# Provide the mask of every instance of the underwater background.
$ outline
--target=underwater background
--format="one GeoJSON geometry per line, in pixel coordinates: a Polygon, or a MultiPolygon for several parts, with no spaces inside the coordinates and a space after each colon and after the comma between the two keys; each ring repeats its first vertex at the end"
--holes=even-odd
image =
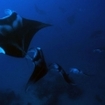
{"type": "Polygon", "coordinates": [[[31,42],[30,47],[31,48],[41,47],[42,48],[47,65],[51,63],[55,62],[61,65],[67,73],[74,81],[76,85],[69,85],[56,70],[54,71],[49,71],[46,76],[41,79],[30,88],[28,92],[24,92],[24,87],[33,71],[33,66],[31,61],[28,61],[24,58],[17,58],[2,54],[0,54],[0,95],[0,105],[105,105],[105,1],[103,0],[0,0],[0,17],[5,16],[4,11],[6,9],[10,9],[15,11],[21,16],[28,19],[31,19],[47,23],[53,26],[45,28],[37,32],[31,42]],[[70,72],[71,68],[76,68],[84,73],[82,74],[77,74],[70,72]],[[89,75],[83,75],[87,73],[89,75]]]}

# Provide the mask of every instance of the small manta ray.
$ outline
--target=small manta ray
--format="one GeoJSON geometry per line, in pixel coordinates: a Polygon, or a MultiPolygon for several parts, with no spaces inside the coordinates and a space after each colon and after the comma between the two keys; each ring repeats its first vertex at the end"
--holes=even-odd
{"type": "Polygon", "coordinates": [[[75,85],[75,83],[74,82],[64,70],[61,66],[56,63],[53,63],[49,66],[52,68],[57,70],[64,79],[68,84],[75,85]]]}
{"type": "Polygon", "coordinates": [[[70,68],[70,73],[81,75],[89,76],[89,75],[80,70],[76,68],[70,68]]]}
{"type": "Polygon", "coordinates": [[[28,50],[29,45],[32,39],[37,32],[41,29],[45,27],[51,26],[51,25],[40,22],[39,21],[31,20],[24,18],[17,14],[16,12],[9,9],[8,9],[4,12],[8,15],[2,18],[0,18],[0,53],[6,54],[10,56],[17,57],[25,57],[26,54],[28,50]]]}

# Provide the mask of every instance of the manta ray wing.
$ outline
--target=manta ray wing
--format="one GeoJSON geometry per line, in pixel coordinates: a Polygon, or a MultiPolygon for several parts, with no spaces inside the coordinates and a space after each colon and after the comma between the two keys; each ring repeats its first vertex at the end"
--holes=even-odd
{"type": "Polygon", "coordinates": [[[6,54],[11,56],[18,57],[23,57],[25,56],[28,49],[30,43],[35,34],[41,29],[45,27],[49,26],[51,25],[47,24],[37,21],[24,18],[23,18],[20,16],[15,12],[14,12],[9,16],[5,18],[1,19],[0,20],[0,47],[3,48],[6,54]]]}
{"type": "Polygon", "coordinates": [[[23,32],[24,36],[23,35],[24,39],[23,37],[24,41],[24,49],[26,53],[28,48],[28,47],[31,41],[31,40],[35,34],[36,33],[41,29],[47,27],[51,25],[47,24],[46,24],[38,21],[26,19],[23,19],[23,26],[24,24],[23,28],[23,32]]]}
{"type": "Polygon", "coordinates": [[[34,58],[33,57],[33,62],[35,65],[33,72],[28,81],[26,85],[26,91],[28,89],[28,85],[29,87],[30,85],[35,83],[45,76],[47,74],[48,70],[44,57],[43,53],[41,48],[37,47],[36,52],[36,54],[34,58]]]}

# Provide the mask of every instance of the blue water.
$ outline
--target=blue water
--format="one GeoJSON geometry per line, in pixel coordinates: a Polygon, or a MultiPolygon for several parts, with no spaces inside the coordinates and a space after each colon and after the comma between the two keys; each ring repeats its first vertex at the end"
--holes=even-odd
{"type": "Polygon", "coordinates": [[[60,64],[68,74],[74,80],[76,84],[75,86],[68,85],[59,73],[55,71],[51,71],[43,78],[31,87],[28,92],[24,92],[24,87],[32,73],[34,67],[32,63],[24,58],[15,58],[4,54],[0,54],[0,95],[0,105],[105,105],[105,1],[103,0],[2,0],[0,3],[0,17],[5,16],[4,11],[6,9],[10,9],[15,11],[21,16],[28,19],[31,19],[47,23],[52,24],[52,26],[43,29],[37,32],[37,33],[32,40],[30,44],[30,48],[33,47],[40,47],[42,48],[47,65],[53,62],[60,64]],[[88,76],[77,74],[70,73],[70,68],[76,68],[80,70],[84,73],[90,74],[88,76]]]}

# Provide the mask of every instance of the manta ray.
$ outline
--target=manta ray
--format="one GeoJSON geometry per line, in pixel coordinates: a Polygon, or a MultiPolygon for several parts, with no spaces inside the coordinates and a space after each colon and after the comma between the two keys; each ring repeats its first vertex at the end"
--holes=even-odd
{"type": "Polygon", "coordinates": [[[69,77],[69,76],[65,71],[60,65],[56,63],[53,63],[49,65],[50,69],[55,69],[57,72],[58,70],[58,72],[64,79],[67,83],[72,85],[76,85],[73,80],[73,79],[69,77]]]}
{"type": "Polygon", "coordinates": [[[32,57],[30,58],[32,58],[32,62],[33,62],[35,66],[34,67],[33,73],[32,74],[27,82],[27,83],[25,88],[26,92],[31,85],[36,83],[37,82],[47,74],[48,70],[47,64],[46,64],[42,49],[39,47],[35,48],[37,49],[33,49],[29,51],[34,52],[34,56],[32,57]]]}
{"type": "Polygon", "coordinates": [[[25,57],[26,54],[28,50],[29,45],[32,39],[37,32],[43,28],[50,26],[52,25],[48,24],[34,20],[27,19],[22,17],[16,13],[16,12],[9,9],[8,9],[4,12],[8,15],[2,18],[0,18],[0,48],[1,52],[10,56],[17,57],[25,57]]]}

